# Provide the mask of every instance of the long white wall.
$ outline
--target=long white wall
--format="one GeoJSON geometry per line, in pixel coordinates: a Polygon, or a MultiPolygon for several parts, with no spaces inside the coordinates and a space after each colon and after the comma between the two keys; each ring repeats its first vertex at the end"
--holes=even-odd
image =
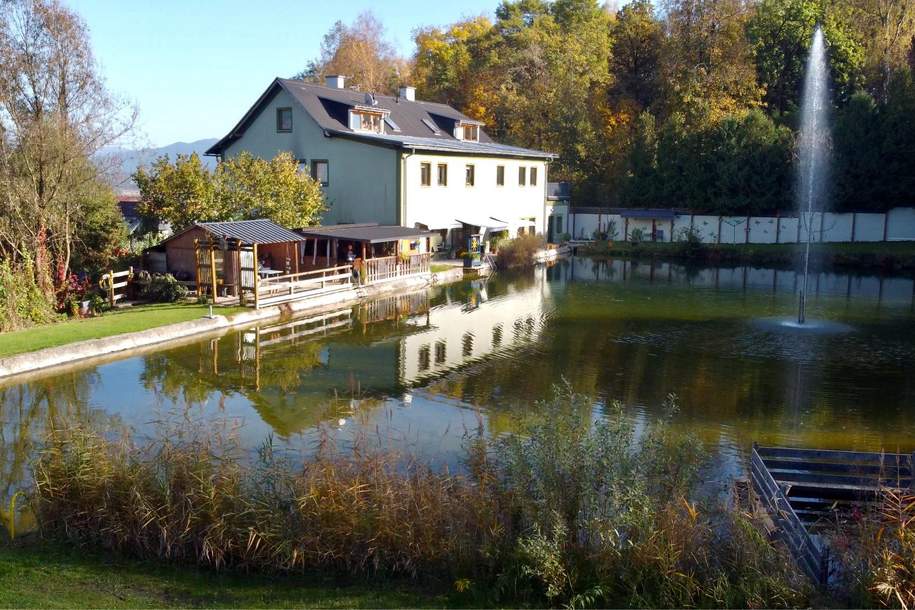
{"type": "MultiPolygon", "coordinates": [[[[743,244],[803,243],[807,241],[808,223],[805,217],[788,216],[782,217],[751,217],[680,214],[673,218],[655,221],[656,241],[676,241],[683,238],[683,233],[691,228],[706,243],[743,244]]],[[[810,225],[813,242],[850,242],[915,241],[915,208],[895,208],[885,213],[814,213],[810,225]]],[[[630,239],[635,229],[641,229],[645,240],[651,240],[652,220],[629,218],[628,227],[625,219],[619,213],[577,212],[573,208],[569,215],[569,233],[576,239],[591,240],[594,232],[611,233],[615,228],[617,240],[630,239]]]]}

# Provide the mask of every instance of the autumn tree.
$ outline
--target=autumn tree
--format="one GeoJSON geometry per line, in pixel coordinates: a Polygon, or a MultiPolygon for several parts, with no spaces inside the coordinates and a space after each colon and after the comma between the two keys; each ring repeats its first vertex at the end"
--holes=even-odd
{"type": "Polygon", "coordinates": [[[364,91],[390,94],[395,92],[400,84],[409,80],[409,63],[397,55],[393,45],[385,38],[385,29],[380,20],[372,12],[363,12],[349,25],[338,20],[323,37],[319,57],[308,62],[306,68],[295,77],[322,83],[325,75],[338,74],[347,76],[349,85],[364,91]]]}
{"type": "Polygon", "coordinates": [[[318,182],[299,170],[298,164],[290,153],[281,153],[269,161],[244,152],[218,164],[215,172],[210,172],[201,162],[196,153],[189,156],[181,155],[172,163],[166,156],[158,158],[149,169],[141,168],[133,175],[141,194],[140,212],[151,220],[169,222],[176,231],[196,222],[238,220],[266,218],[286,227],[297,228],[316,224],[326,208],[323,192],[318,182]]]}
{"type": "MultiPolygon", "coordinates": [[[[0,17],[0,257],[13,261],[33,257],[39,282],[48,291],[63,284],[74,258],[85,246],[84,235],[100,217],[110,225],[116,203],[104,183],[104,174],[93,155],[131,130],[136,111],[109,94],[98,74],[83,21],[56,0],[4,0],[0,17]]],[[[109,234],[116,239],[117,230],[109,234]]]]}
{"type": "Polygon", "coordinates": [[[663,115],[681,113],[690,125],[698,125],[719,120],[732,112],[753,107],[759,102],[760,90],[757,84],[752,50],[745,36],[746,24],[751,11],[745,0],[663,0],[663,11],[666,37],[662,50],[662,72],[665,100],[663,115]]]}
{"type": "Polygon", "coordinates": [[[846,0],[850,23],[854,24],[858,34],[858,39],[865,50],[863,54],[866,81],[872,94],[881,99],[886,97],[894,71],[907,68],[908,53],[915,38],[915,0],[846,0]]]}

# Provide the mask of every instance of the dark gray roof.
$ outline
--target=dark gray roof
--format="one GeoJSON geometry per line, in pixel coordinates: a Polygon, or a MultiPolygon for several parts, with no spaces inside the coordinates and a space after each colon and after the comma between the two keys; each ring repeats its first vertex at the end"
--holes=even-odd
{"type": "Polygon", "coordinates": [[[287,91],[328,135],[355,139],[382,146],[481,155],[538,158],[554,158],[555,154],[534,150],[497,144],[480,128],[479,142],[467,142],[453,137],[453,130],[456,121],[481,124],[446,104],[422,101],[411,101],[398,97],[376,95],[374,108],[389,111],[389,117],[400,130],[394,132],[389,125],[385,126],[386,134],[378,134],[354,131],[348,126],[348,110],[354,106],[367,106],[365,93],[347,89],[332,88],[299,80],[276,78],[231,132],[206,151],[207,155],[220,155],[231,142],[240,137],[266,104],[281,90],[287,91]]]}
{"type": "Polygon", "coordinates": [[[433,231],[393,225],[382,225],[370,223],[364,224],[346,224],[317,227],[310,227],[296,230],[298,233],[307,238],[328,238],[355,241],[377,243],[420,238],[434,235],[433,231]]]}
{"type": "Polygon", "coordinates": [[[270,244],[297,241],[304,241],[303,237],[267,219],[257,219],[255,220],[216,222],[200,222],[195,224],[213,235],[228,239],[236,239],[246,244],[270,244]]]}

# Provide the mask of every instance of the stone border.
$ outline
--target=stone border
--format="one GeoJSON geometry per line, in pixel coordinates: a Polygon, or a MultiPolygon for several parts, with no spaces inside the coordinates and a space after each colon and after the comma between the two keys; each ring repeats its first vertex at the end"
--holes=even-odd
{"type": "MultiPolygon", "coordinates": [[[[65,367],[84,366],[89,362],[106,362],[159,348],[164,344],[181,344],[198,340],[204,335],[219,336],[232,329],[302,313],[358,301],[391,292],[425,287],[438,280],[433,276],[426,276],[385,283],[344,292],[332,293],[313,299],[281,304],[257,310],[242,312],[229,316],[219,315],[157,327],[145,330],[102,338],[75,342],[59,346],[16,355],[0,359],[0,384],[5,385],[11,378],[30,373],[65,367]]],[[[449,276],[445,281],[456,281],[449,276]]]]}

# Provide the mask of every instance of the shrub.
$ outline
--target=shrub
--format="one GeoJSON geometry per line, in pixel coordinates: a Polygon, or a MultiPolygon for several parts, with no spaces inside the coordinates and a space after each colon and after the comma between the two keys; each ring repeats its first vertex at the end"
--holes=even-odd
{"type": "Polygon", "coordinates": [[[146,285],[141,290],[140,295],[142,299],[153,302],[174,302],[182,300],[188,296],[188,289],[170,274],[153,274],[146,285]]]}
{"type": "Polygon", "coordinates": [[[699,231],[694,227],[683,227],[677,232],[675,244],[675,253],[679,256],[689,258],[696,258],[704,255],[706,251],[706,247],[701,238],[699,231]]]}
{"type": "Polygon", "coordinates": [[[645,240],[645,235],[644,231],[640,228],[636,228],[630,231],[629,237],[629,241],[633,244],[639,244],[645,240]]]}
{"type": "Polygon", "coordinates": [[[499,267],[504,269],[516,267],[529,267],[535,264],[534,256],[536,252],[544,248],[545,244],[543,237],[539,235],[535,235],[525,234],[515,238],[501,241],[497,261],[499,267]]]}
{"type": "Polygon", "coordinates": [[[886,489],[881,492],[879,500],[874,509],[863,512],[857,511],[852,516],[856,526],[851,531],[840,533],[833,545],[840,550],[840,559],[853,578],[851,595],[855,604],[861,606],[915,609],[915,494],[886,489]]]}
{"type": "Polygon", "coordinates": [[[55,313],[56,305],[53,295],[42,289],[36,278],[36,269],[30,259],[26,259],[16,265],[7,260],[0,261],[0,331],[9,331],[54,322],[61,318],[55,313]]]}

